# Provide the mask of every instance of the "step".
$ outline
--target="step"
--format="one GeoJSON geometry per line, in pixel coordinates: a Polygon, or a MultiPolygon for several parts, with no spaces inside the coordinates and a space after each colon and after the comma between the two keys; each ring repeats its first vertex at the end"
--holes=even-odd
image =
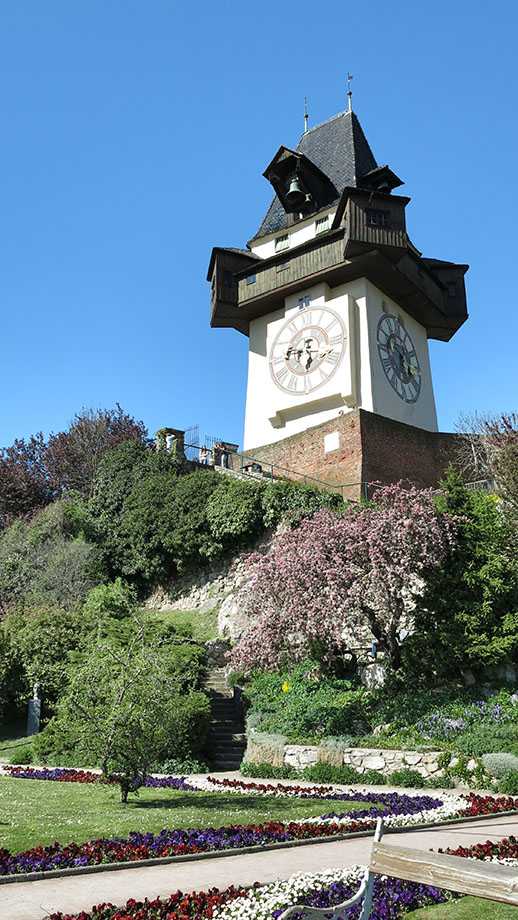
{"type": "Polygon", "coordinates": [[[246,745],[246,737],[243,733],[235,732],[236,733],[213,734],[209,733],[207,740],[211,748],[220,745],[225,744],[229,745],[234,744],[246,745]]]}

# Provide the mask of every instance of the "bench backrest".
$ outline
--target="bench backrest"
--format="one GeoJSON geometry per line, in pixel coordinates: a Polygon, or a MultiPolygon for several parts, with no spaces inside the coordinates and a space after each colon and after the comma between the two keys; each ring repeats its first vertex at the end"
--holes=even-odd
{"type": "Polygon", "coordinates": [[[373,845],[369,868],[372,873],[404,879],[459,893],[480,897],[518,906],[518,868],[489,863],[481,860],[423,851],[377,842],[373,845]]]}
{"type": "Polygon", "coordinates": [[[336,920],[343,915],[343,910],[364,899],[359,920],[368,920],[371,910],[374,875],[382,875],[407,880],[462,894],[470,895],[518,906],[518,868],[500,865],[483,861],[382,843],[383,823],[378,819],[369,865],[359,889],[351,899],[335,907],[332,913],[329,908],[317,908],[304,905],[294,905],[282,913],[277,920],[287,920],[296,913],[308,920],[336,920]]]}

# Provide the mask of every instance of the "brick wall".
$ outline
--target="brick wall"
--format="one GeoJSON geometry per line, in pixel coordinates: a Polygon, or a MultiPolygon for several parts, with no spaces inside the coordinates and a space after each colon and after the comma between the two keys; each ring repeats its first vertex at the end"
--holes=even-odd
{"type": "Polygon", "coordinates": [[[344,491],[345,497],[358,498],[362,492],[361,483],[407,480],[420,487],[435,486],[452,455],[454,435],[426,431],[363,410],[357,409],[280,441],[233,456],[234,463],[246,464],[253,459],[262,466],[263,472],[285,477],[299,479],[303,476],[331,484],[350,486],[344,491]],[[333,449],[325,451],[325,436],[333,449]]]}

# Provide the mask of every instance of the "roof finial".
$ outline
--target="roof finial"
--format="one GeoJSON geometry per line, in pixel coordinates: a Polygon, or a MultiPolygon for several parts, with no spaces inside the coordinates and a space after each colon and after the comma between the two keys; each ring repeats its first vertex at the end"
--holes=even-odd
{"type": "Polygon", "coordinates": [[[307,98],[309,97],[305,97],[305,107],[304,122],[305,124],[304,129],[304,133],[308,133],[308,113],[307,108],[309,99],[307,98]]]}
{"type": "Polygon", "coordinates": [[[352,112],[352,92],[350,86],[351,80],[353,79],[353,75],[352,75],[348,73],[347,76],[347,80],[348,90],[347,94],[348,98],[348,112],[352,112]]]}

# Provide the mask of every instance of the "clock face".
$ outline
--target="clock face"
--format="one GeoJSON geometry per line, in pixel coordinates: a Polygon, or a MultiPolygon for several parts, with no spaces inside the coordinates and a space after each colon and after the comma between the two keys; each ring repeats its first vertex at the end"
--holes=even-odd
{"type": "Polygon", "coordinates": [[[421,374],[416,350],[410,337],[395,315],[391,314],[385,314],[378,320],[377,333],[377,344],[379,356],[385,373],[391,385],[399,397],[407,403],[415,403],[419,397],[421,386],[421,374]]]}
{"type": "Polygon", "coordinates": [[[314,391],[325,384],[337,370],[342,360],[346,345],[346,333],[343,321],[339,315],[327,307],[310,307],[300,311],[285,322],[276,337],[270,349],[269,360],[270,369],[273,380],[280,389],[295,395],[304,395],[314,391]]]}

